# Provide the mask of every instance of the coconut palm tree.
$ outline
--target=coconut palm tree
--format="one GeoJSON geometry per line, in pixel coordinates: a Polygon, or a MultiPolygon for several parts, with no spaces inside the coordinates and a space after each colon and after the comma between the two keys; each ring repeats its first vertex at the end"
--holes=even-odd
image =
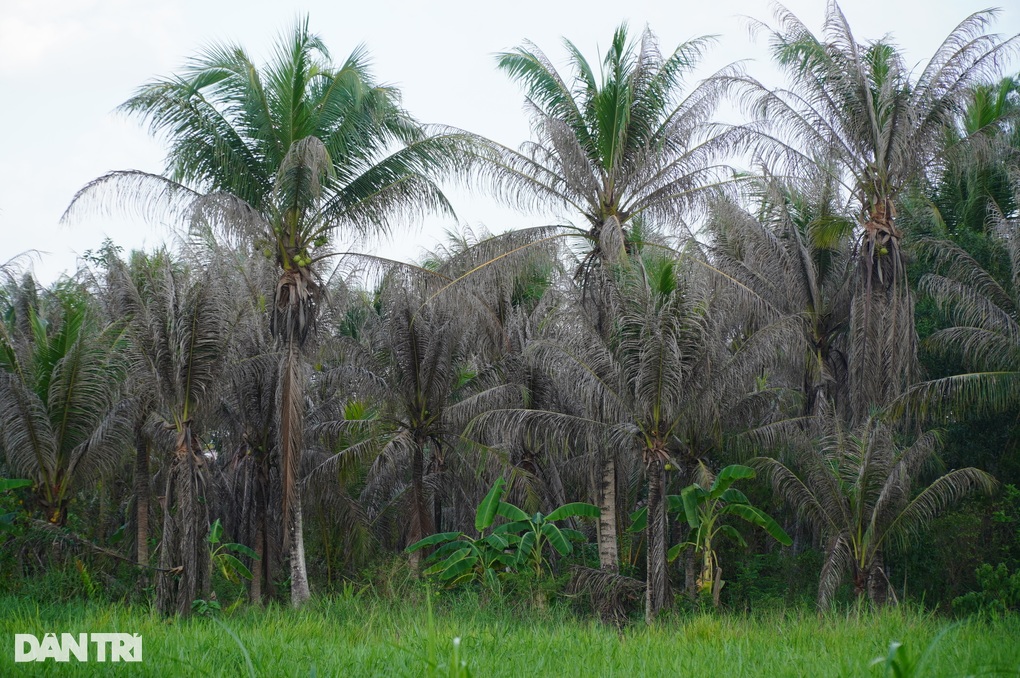
{"type": "Polygon", "coordinates": [[[32,480],[37,506],[49,523],[66,525],[69,505],[78,491],[114,471],[130,443],[130,413],[122,390],[126,367],[121,323],[104,324],[85,289],[71,280],[61,280],[48,290],[39,291],[33,278],[27,274],[16,286],[8,288],[0,324],[0,448],[12,473],[32,480]]]}
{"type": "Polygon", "coordinates": [[[157,79],[143,86],[120,110],[142,117],[153,134],[166,136],[170,144],[166,177],[136,172],[112,172],[90,183],[76,196],[65,218],[99,198],[142,205],[143,212],[203,224],[211,222],[262,250],[277,265],[279,276],[269,313],[272,331],[281,347],[278,420],[280,466],[283,480],[282,507],[287,552],[291,554],[292,601],[297,606],[309,596],[304,564],[298,475],[301,463],[305,374],[301,351],[315,334],[317,311],[322,302],[318,270],[337,229],[364,236],[391,230],[395,218],[429,210],[450,211],[447,200],[429,176],[449,161],[461,137],[430,137],[400,108],[397,90],[375,84],[368,70],[366,52],[359,47],[339,66],[334,65],[326,47],[302,19],[291,34],[280,39],[273,59],[265,66],[256,65],[240,46],[213,45],[191,60],[181,75],[157,79]]]}
{"type": "Polygon", "coordinates": [[[935,183],[932,199],[949,233],[961,237],[965,228],[980,234],[988,231],[996,214],[1010,214],[1017,208],[1010,171],[1020,160],[1020,78],[1007,77],[995,83],[982,83],[972,88],[957,125],[947,131],[953,144],[962,138],[973,139],[972,143],[953,156],[935,183]]]}
{"type": "Polygon", "coordinates": [[[951,326],[937,331],[927,339],[930,348],[940,355],[958,355],[967,372],[917,384],[909,394],[909,400],[921,410],[943,417],[965,413],[976,416],[1001,412],[1020,403],[1020,246],[1017,235],[1020,219],[1008,219],[999,213],[991,230],[1008,255],[1009,268],[1004,280],[994,276],[979,265],[973,256],[951,241],[928,241],[924,248],[932,253],[937,272],[924,276],[920,282],[920,287],[933,298],[940,309],[948,314],[951,326]]]}
{"type": "Polygon", "coordinates": [[[822,414],[827,434],[816,443],[800,446],[793,469],[776,459],[760,457],[750,463],[770,481],[774,491],[817,531],[823,541],[826,559],[821,572],[818,597],[819,608],[828,608],[839,585],[849,576],[857,596],[868,595],[874,603],[884,603],[892,589],[883,567],[883,555],[890,549],[906,549],[919,532],[950,505],[974,491],[991,492],[997,483],[989,474],[974,468],[957,469],[938,477],[914,496],[918,478],[937,465],[936,452],[941,441],[935,431],[921,435],[909,446],[898,445],[891,427],[875,413],[855,428],[848,428],[830,412],[822,414]]]}
{"type": "Polygon", "coordinates": [[[712,236],[710,251],[712,269],[734,289],[733,297],[743,315],[738,320],[748,331],[794,319],[797,331],[789,333],[781,361],[774,365],[773,381],[800,392],[803,398],[800,416],[815,417],[825,401],[846,402],[847,349],[845,345],[852,288],[849,282],[849,239],[854,223],[840,216],[831,203],[832,194],[824,184],[808,194],[783,185],[773,178],[761,180],[755,193],[756,211],[753,215],[728,199],[715,202],[707,227],[712,236]]]}
{"type": "Polygon", "coordinates": [[[200,418],[214,405],[230,329],[224,304],[226,293],[214,277],[189,269],[184,262],[173,260],[166,251],[158,253],[132,273],[123,263],[115,262],[110,275],[110,284],[126,319],[136,380],[140,388],[148,390],[152,404],[148,426],[167,456],[163,502],[163,523],[156,605],[164,614],[189,614],[194,600],[207,597],[210,583],[209,510],[212,495],[207,458],[204,453],[200,418]]]}
{"type": "Polygon", "coordinates": [[[617,29],[598,73],[572,43],[564,41],[573,71],[569,79],[561,75],[542,51],[531,43],[498,56],[498,67],[524,87],[536,138],[517,151],[488,142],[484,146],[490,153],[479,166],[505,197],[525,206],[564,209],[585,219],[585,226],[578,229],[591,244],[584,264],[591,265],[618,257],[628,246],[627,240],[634,216],[679,228],[691,208],[727,173],[713,162],[724,147],[723,140],[710,136],[705,127],[722,91],[713,80],[704,81],[683,96],[684,79],[698,63],[712,39],[700,37],[679,45],[668,57],[660,53],[655,36],[646,28],[637,44],[629,40],[626,24],[617,29]]]}
{"type": "MultiPolygon", "coordinates": [[[[777,6],[775,27],[760,23],[755,26],[769,37],[775,63],[790,76],[788,89],[771,89],[748,77],[728,81],[743,87],[743,100],[755,119],[743,127],[745,138],[755,144],[760,160],[781,174],[824,171],[841,185],[846,214],[858,220],[857,269],[850,330],[850,386],[853,416],[859,421],[867,417],[871,407],[886,405],[911,383],[915,371],[917,338],[913,322],[913,298],[907,283],[901,230],[896,221],[897,205],[907,189],[930,177],[945,159],[950,145],[946,130],[952,128],[973,86],[995,76],[1003,55],[1015,47],[1016,37],[1005,41],[984,32],[996,13],[989,11],[974,13],[954,28],[919,71],[911,71],[903,55],[888,38],[863,43],[856,38],[838,4],[829,1],[822,36],[816,36],[790,11],[777,6]]],[[[970,140],[966,134],[956,144],[970,140]]]]}
{"type": "MultiPolygon", "coordinates": [[[[571,42],[565,41],[572,71],[567,78],[559,73],[547,55],[530,42],[498,56],[498,67],[524,87],[535,137],[518,151],[481,139],[477,168],[491,182],[499,195],[517,205],[565,210],[567,219],[582,217],[584,226],[563,228],[563,235],[582,237],[587,249],[576,269],[586,298],[602,310],[599,325],[606,334],[613,322],[606,305],[604,265],[625,258],[633,248],[639,222],[662,223],[681,232],[691,209],[725,173],[714,160],[726,144],[705,131],[721,91],[712,79],[683,92],[684,78],[689,75],[712,40],[700,37],[682,44],[664,57],[652,32],[646,29],[636,43],[629,39],[626,25],[619,26],[598,72],[571,42]]],[[[618,570],[617,477],[613,455],[607,453],[601,461],[599,549],[603,569],[618,570]]]]}
{"type": "Polygon", "coordinates": [[[613,449],[640,462],[647,480],[647,548],[646,619],[651,620],[667,603],[665,472],[667,463],[687,477],[703,452],[703,443],[735,401],[733,394],[742,390],[740,383],[760,370],[761,344],[751,339],[725,357],[718,326],[711,319],[710,286],[692,272],[692,263],[659,254],[632,260],[632,266],[617,269],[613,292],[614,333],[603,336],[591,308],[581,304],[562,310],[548,338],[533,342],[528,351],[536,365],[574,393],[581,406],[576,413],[522,409],[491,410],[476,417],[474,424],[481,432],[518,431],[552,449],[613,449]]]}

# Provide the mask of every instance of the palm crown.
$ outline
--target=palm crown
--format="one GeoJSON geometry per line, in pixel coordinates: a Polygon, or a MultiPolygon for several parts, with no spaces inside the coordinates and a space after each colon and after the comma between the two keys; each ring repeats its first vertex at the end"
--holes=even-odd
{"type": "Polygon", "coordinates": [[[565,41],[572,68],[572,82],[564,78],[540,49],[530,43],[499,56],[499,67],[524,86],[536,138],[516,151],[488,142],[493,154],[482,167],[505,193],[523,204],[550,204],[568,208],[585,217],[595,257],[615,256],[624,244],[623,230],[635,216],[679,218],[701,193],[718,180],[719,170],[712,162],[720,140],[699,136],[717,101],[719,90],[710,80],[692,89],[685,97],[679,96],[685,75],[696,65],[710,39],[698,38],[681,45],[669,56],[663,57],[651,31],[644,31],[638,44],[629,43],[625,24],[616,30],[599,75],[572,42],[565,41]]]}
{"type": "Polygon", "coordinates": [[[182,75],[151,81],[122,106],[122,110],[144,116],[152,132],[167,136],[171,145],[167,161],[169,178],[207,193],[227,194],[241,200],[265,220],[267,246],[283,269],[306,265],[313,251],[325,245],[331,230],[339,225],[364,233],[371,227],[388,227],[394,208],[449,207],[440,191],[423,173],[435,167],[436,157],[429,154],[430,143],[416,123],[400,108],[397,90],[374,84],[368,71],[366,52],[359,47],[338,67],[331,65],[329,52],[318,37],[310,33],[305,19],[290,38],[279,42],[274,60],[260,70],[240,47],[215,46],[191,61],[182,75]]]}

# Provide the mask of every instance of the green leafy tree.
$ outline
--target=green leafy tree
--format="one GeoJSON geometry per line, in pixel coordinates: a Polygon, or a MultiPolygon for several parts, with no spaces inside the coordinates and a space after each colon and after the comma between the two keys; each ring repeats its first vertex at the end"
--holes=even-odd
{"type": "Polygon", "coordinates": [[[600,514],[599,507],[583,502],[572,502],[556,508],[547,515],[537,512],[530,515],[522,509],[506,502],[501,501],[498,506],[497,513],[512,522],[500,527],[504,531],[517,536],[515,565],[519,566],[528,565],[534,568],[536,576],[541,577],[543,573],[543,566],[548,562],[545,553],[547,544],[562,556],[569,555],[573,549],[570,541],[584,541],[583,534],[574,529],[557,527],[556,522],[572,518],[598,518],[600,514]]]}
{"type": "MultiPolygon", "coordinates": [[[[719,595],[723,585],[722,572],[715,546],[718,539],[725,536],[746,547],[746,543],[738,530],[725,520],[730,517],[739,518],[765,531],[783,545],[789,546],[793,541],[776,521],[759,508],[753,506],[742,492],[731,486],[738,480],[754,478],[756,474],[753,468],[740,465],[731,465],[720,470],[708,489],[697,483],[688,486],[678,495],[669,495],[668,500],[669,510],[682,512],[691,530],[689,539],[670,548],[667,554],[669,560],[675,560],[686,548],[693,548],[700,561],[700,570],[696,584],[701,595],[711,597],[715,606],[719,606],[719,595]]],[[[631,530],[642,529],[647,517],[647,510],[643,509],[635,514],[631,530]]]]}
{"type": "Polygon", "coordinates": [[[208,540],[211,550],[210,556],[213,564],[229,582],[238,583],[241,578],[252,580],[253,576],[251,571],[235,556],[231,552],[240,554],[257,561],[259,557],[255,552],[242,544],[224,541],[224,529],[221,521],[217,518],[209,528],[208,540]]]}
{"type": "Polygon", "coordinates": [[[412,553],[428,547],[439,546],[424,562],[429,566],[425,571],[425,575],[434,575],[451,587],[475,578],[494,589],[498,589],[498,574],[515,563],[515,557],[506,550],[511,546],[504,527],[492,530],[488,535],[484,534],[493,526],[506,486],[505,479],[499,478],[479,505],[476,512],[475,527],[480,537],[473,538],[459,531],[433,534],[408,546],[406,550],[412,553]]]}
{"type": "Polygon", "coordinates": [[[721,568],[715,546],[718,538],[726,536],[745,546],[746,542],[736,528],[724,521],[729,517],[739,518],[763,530],[782,544],[788,546],[792,544],[792,540],[775,520],[758,508],[751,505],[744,494],[731,486],[736,480],[754,478],[754,469],[739,465],[730,465],[721,470],[707,490],[699,484],[694,484],[684,489],[680,496],[686,520],[692,531],[688,541],[671,548],[667,555],[670,560],[674,559],[687,547],[694,548],[701,561],[701,567],[697,583],[702,594],[711,594],[714,604],[719,606],[719,593],[723,584],[721,568]]]}
{"type": "Polygon", "coordinates": [[[525,567],[534,568],[536,576],[541,577],[547,560],[545,554],[547,544],[563,557],[573,552],[571,541],[584,541],[584,535],[573,529],[556,526],[556,522],[576,517],[598,518],[599,508],[591,504],[577,502],[566,504],[555,509],[547,515],[536,513],[531,515],[515,505],[502,501],[506,488],[506,480],[500,477],[477,508],[475,527],[480,536],[474,539],[461,532],[450,532],[433,535],[408,546],[407,550],[411,552],[431,546],[440,546],[425,562],[433,564],[424,573],[437,576],[451,586],[468,579],[477,578],[496,589],[499,568],[504,569],[525,567]],[[497,526],[487,535],[497,516],[501,516],[510,521],[497,526]]]}

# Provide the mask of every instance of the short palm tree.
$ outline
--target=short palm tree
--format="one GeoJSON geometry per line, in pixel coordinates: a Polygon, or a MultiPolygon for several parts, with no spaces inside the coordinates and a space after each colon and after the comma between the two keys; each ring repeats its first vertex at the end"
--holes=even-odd
{"type": "Polygon", "coordinates": [[[789,89],[772,89],[750,78],[738,79],[754,121],[743,128],[748,139],[755,142],[762,161],[784,173],[824,172],[841,185],[847,215],[860,220],[856,279],[850,331],[850,388],[854,417],[862,421],[872,407],[884,407],[910,384],[916,369],[916,336],[913,317],[913,298],[907,283],[902,232],[896,222],[897,204],[907,189],[927,179],[945,159],[949,146],[946,130],[953,127],[972,87],[997,74],[1002,55],[1014,48],[1016,38],[1004,41],[985,32],[995,13],[991,11],[975,13],[960,22],[918,72],[910,69],[903,54],[887,39],[860,43],[836,2],[828,2],[823,35],[818,38],[793,14],[779,5],[776,12],[777,26],[757,25],[769,36],[775,62],[789,74],[789,89]]]}
{"type": "Polygon", "coordinates": [[[849,577],[859,598],[867,594],[874,603],[885,603],[891,588],[883,567],[884,555],[889,549],[906,549],[923,528],[954,502],[975,491],[991,492],[997,483],[989,474],[974,468],[957,469],[937,478],[914,495],[919,477],[935,465],[939,438],[934,432],[927,432],[906,448],[898,444],[891,427],[874,414],[855,428],[848,428],[837,418],[826,412],[822,415],[827,434],[816,443],[802,446],[792,469],[777,459],[759,457],[750,462],[770,481],[773,488],[820,536],[827,556],[820,575],[818,607],[827,608],[840,584],[849,577]]]}
{"type": "MultiPolygon", "coordinates": [[[[381,457],[380,467],[410,469],[405,528],[407,543],[414,543],[442,528],[446,456],[457,448],[463,427],[473,410],[492,402],[483,395],[472,393],[470,387],[478,371],[481,355],[501,336],[499,323],[485,297],[502,286],[480,284],[452,260],[459,258],[471,260],[470,248],[446,260],[429,262],[430,268],[390,265],[376,297],[379,316],[373,319],[373,345],[357,347],[348,358],[347,372],[358,363],[365,370],[359,392],[381,404],[376,422],[372,423],[374,444],[361,444],[358,449],[381,457]]],[[[411,553],[411,562],[416,569],[422,554],[417,551],[411,553]]],[[[496,383],[494,393],[511,391],[515,388],[496,383]]],[[[487,274],[497,269],[482,267],[487,274]]],[[[408,482],[401,476],[396,485],[408,482]]]]}
{"type": "Polygon", "coordinates": [[[52,289],[39,291],[30,275],[24,278],[4,301],[0,323],[0,448],[12,473],[32,480],[36,502],[46,520],[61,526],[67,523],[69,506],[77,491],[114,471],[131,441],[130,415],[122,388],[126,371],[122,324],[103,324],[99,312],[83,288],[69,280],[58,282],[52,289]]]}
{"type": "Polygon", "coordinates": [[[854,225],[833,211],[829,193],[824,189],[814,194],[794,191],[776,181],[762,182],[757,213],[751,214],[727,199],[714,204],[708,230],[712,233],[711,264],[731,284],[736,301],[745,300],[744,326],[749,330],[772,323],[795,322],[796,331],[788,334],[782,362],[774,366],[777,378],[771,380],[802,393],[801,416],[816,416],[826,400],[843,402],[846,397],[847,356],[844,338],[848,330],[851,287],[848,281],[849,235],[854,225]]]}
{"type": "Polygon", "coordinates": [[[278,422],[280,466],[283,478],[282,508],[287,552],[291,553],[292,602],[300,605],[309,595],[303,552],[299,474],[303,434],[305,370],[301,355],[307,340],[314,337],[321,292],[317,271],[338,228],[363,236],[390,230],[396,217],[433,209],[449,213],[449,204],[430,176],[451,159],[459,137],[430,137],[400,108],[397,90],[375,84],[368,70],[366,53],[359,47],[339,67],[333,64],[325,44],[310,32],[306,18],[279,42],[272,61],[260,68],[240,46],[215,45],[191,60],[183,74],[155,80],[143,86],[120,110],[143,117],[154,134],[166,136],[170,144],[166,177],[136,172],[114,172],[95,180],[78,193],[65,218],[95,198],[140,204],[147,215],[164,214],[200,225],[211,222],[249,242],[277,264],[279,276],[269,314],[272,331],[281,347],[278,422]]]}

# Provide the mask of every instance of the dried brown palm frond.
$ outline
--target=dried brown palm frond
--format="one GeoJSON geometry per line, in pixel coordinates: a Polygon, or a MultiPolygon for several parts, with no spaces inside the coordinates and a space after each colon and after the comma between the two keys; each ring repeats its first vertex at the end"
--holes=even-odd
{"type": "MultiPolygon", "coordinates": [[[[308,485],[343,477],[354,478],[365,471],[360,492],[366,516],[379,540],[397,548],[426,534],[438,525],[467,525],[470,511],[505,466],[490,467],[494,460],[506,458],[502,451],[481,448],[460,436],[464,425],[481,410],[520,404],[530,395],[526,381],[529,373],[519,354],[532,330],[528,319],[546,312],[545,295],[556,267],[547,228],[494,236],[470,234],[429,255],[423,267],[365,257],[346,257],[347,264],[379,274],[379,286],[373,296],[351,292],[338,305],[332,321],[339,323],[337,337],[321,345],[322,373],[317,373],[311,394],[316,404],[310,431],[325,444],[308,485]],[[375,411],[371,422],[352,420],[344,411],[355,403],[375,411]],[[404,521],[393,520],[402,506],[404,521]]],[[[535,500],[534,483],[522,482],[521,490],[535,500]]],[[[348,279],[353,267],[337,272],[335,279],[348,279]]],[[[538,482],[520,469],[520,478],[538,482]]]]}
{"type": "Polygon", "coordinates": [[[575,565],[571,570],[571,578],[565,590],[565,595],[577,598],[586,598],[591,608],[599,614],[603,621],[622,626],[629,618],[633,611],[639,607],[645,583],[640,580],[600,569],[594,569],[575,565]]]}
{"type": "Polygon", "coordinates": [[[784,186],[774,179],[761,181],[755,198],[759,206],[755,217],[728,200],[716,203],[710,225],[714,239],[711,251],[711,268],[729,291],[736,319],[752,331],[785,317],[798,319],[802,329],[783,344],[785,350],[770,375],[772,381],[803,394],[802,415],[814,415],[823,401],[847,402],[847,338],[852,287],[849,271],[852,222],[839,216],[831,201],[831,190],[824,182],[811,192],[803,192],[784,186]]]}

